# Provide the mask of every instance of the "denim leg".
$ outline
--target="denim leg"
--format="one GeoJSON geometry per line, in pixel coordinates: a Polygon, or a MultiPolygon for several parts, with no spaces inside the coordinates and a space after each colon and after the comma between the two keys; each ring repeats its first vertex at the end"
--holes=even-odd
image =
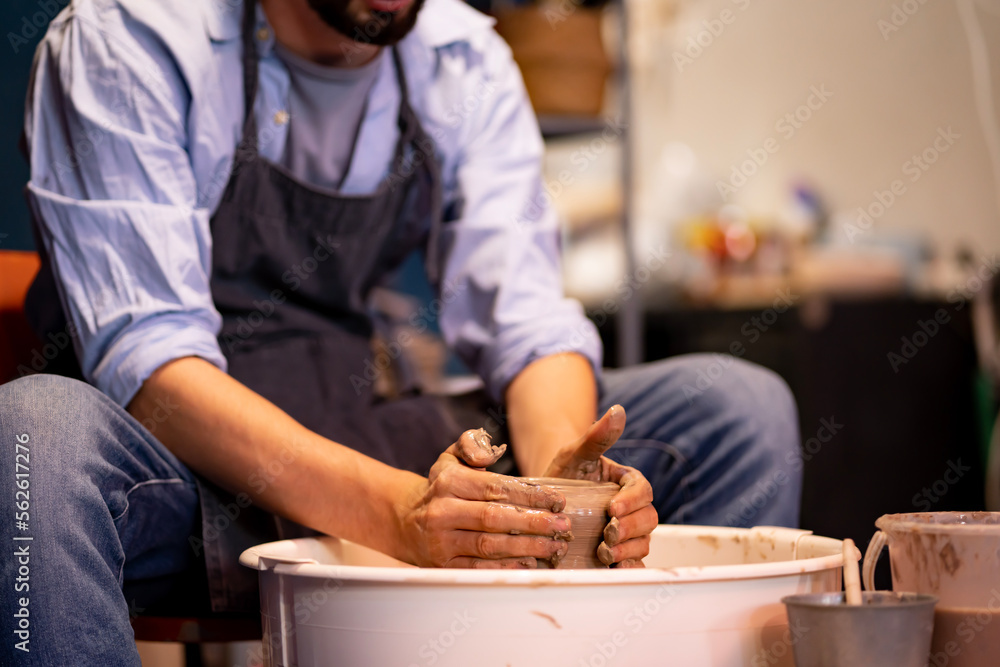
{"type": "Polygon", "coordinates": [[[622,439],[606,454],[613,459],[641,470],[654,488],[654,503],[662,523],[736,526],[771,525],[797,527],[801,492],[801,472],[796,405],[786,384],[775,373],[729,355],[686,355],[626,369],[605,371],[601,384],[601,411],[618,402],[626,409],[627,423],[622,439]]]}
{"type": "Polygon", "coordinates": [[[186,536],[200,533],[197,489],[194,477],[151,433],[111,400],[87,384],[57,376],[39,375],[26,377],[0,386],[0,474],[2,478],[0,537],[4,551],[18,556],[0,558],[3,593],[0,597],[0,609],[6,629],[0,651],[0,665],[140,665],[129,620],[140,602],[126,598],[123,585],[164,582],[172,576],[190,572],[195,558],[186,536]],[[26,511],[15,505],[16,480],[28,480],[26,511]]]}

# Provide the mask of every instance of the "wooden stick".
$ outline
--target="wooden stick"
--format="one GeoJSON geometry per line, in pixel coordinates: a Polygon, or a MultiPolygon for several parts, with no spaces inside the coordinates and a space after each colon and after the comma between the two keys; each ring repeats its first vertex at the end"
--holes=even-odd
{"type": "Polygon", "coordinates": [[[862,605],[862,600],[861,585],[857,562],[858,562],[858,552],[853,541],[850,538],[843,540],[843,574],[845,590],[846,603],[849,605],[862,605]]]}

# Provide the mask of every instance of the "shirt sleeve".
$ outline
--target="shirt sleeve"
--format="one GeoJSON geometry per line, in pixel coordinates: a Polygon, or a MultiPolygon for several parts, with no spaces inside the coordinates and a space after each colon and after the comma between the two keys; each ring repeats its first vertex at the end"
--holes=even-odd
{"type": "Polygon", "coordinates": [[[519,72],[506,45],[492,32],[483,66],[484,78],[475,86],[476,111],[462,120],[464,140],[457,166],[458,190],[461,194],[459,219],[446,223],[442,236],[445,264],[440,290],[442,335],[464,361],[482,377],[492,398],[500,399],[507,386],[522,369],[536,359],[560,352],[576,352],[587,358],[597,373],[603,349],[595,327],[586,317],[579,303],[564,297],[561,278],[559,222],[541,174],[543,142],[519,72]]]}
{"type": "Polygon", "coordinates": [[[26,125],[31,171],[27,192],[41,239],[51,261],[65,314],[78,333],[74,342],[85,379],[125,406],[153,371],[171,359],[199,355],[225,371],[226,364],[216,339],[222,323],[210,293],[211,242],[208,210],[197,207],[196,185],[187,150],[185,111],[190,101],[182,77],[163,45],[149,31],[127,25],[119,10],[93,10],[95,3],[80,2],[57,18],[37,51],[27,105],[26,125]]]}

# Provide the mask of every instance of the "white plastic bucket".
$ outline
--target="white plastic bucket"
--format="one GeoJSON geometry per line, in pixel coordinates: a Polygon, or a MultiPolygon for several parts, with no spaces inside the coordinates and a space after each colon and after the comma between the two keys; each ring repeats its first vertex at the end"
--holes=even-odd
{"type": "Polygon", "coordinates": [[[246,550],[240,562],[260,572],[265,666],[409,667],[421,666],[492,667],[547,665],[574,667],[677,665],[697,667],[791,666],[795,629],[789,629],[782,597],[793,594],[839,591],[842,564],[841,542],[804,531],[766,527],[747,529],[663,525],[654,530],[646,569],[501,571],[415,568],[358,545],[331,537],[274,542],[246,550]]]}
{"type": "Polygon", "coordinates": [[[877,531],[870,542],[864,561],[864,578],[867,589],[873,591],[875,567],[885,545],[889,547],[893,589],[898,592],[916,592],[938,597],[930,663],[936,667],[993,667],[1000,664],[1000,512],[929,512],[885,515],[876,520],[877,531]]]}

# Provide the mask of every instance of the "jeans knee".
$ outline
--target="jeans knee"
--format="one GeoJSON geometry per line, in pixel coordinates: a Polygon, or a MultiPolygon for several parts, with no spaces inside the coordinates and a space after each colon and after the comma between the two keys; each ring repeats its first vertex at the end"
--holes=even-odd
{"type": "Polygon", "coordinates": [[[0,417],[0,435],[4,436],[27,429],[38,429],[63,431],[67,428],[80,427],[89,416],[106,409],[110,400],[95,388],[78,380],[50,374],[27,375],[0,386],[0,405],[5,406],[0,417]]]}
{"type": "Polygon", "coordinates": [[[762,410],[768,415],[773,425],[782,429],[790,429],[797,431],[798,416],[796,403],[792,391],[784,379],[772,370],[747,362],[740,362],[741,366],[740,371],[741,379],[757,399],[755,408],[762,410]]]}
{"type": "Polygon", "coordinates": [[[769,448],[783,459],[789,454],[798,452],[799,433],[797,405],[791,390],[783,378],[771,370],[749,363],[745,363],[742,380],[755,398],[751,408],[759,417],[755,420],[762,433],[759,446],[769,448]]]}
{"type": "MultiPolygon", "coordinates": [[[[0,441],[5,452],[15,449],[15,443],[27,442],[30,450],[32,483],[53,485],[70,484],[93,468],[93,463],[115,455],[100,444],[108,438],[101,437],[115,418],[115,406],[111,400],[93,387],[81,381],[54,375],[39,374],[20,378],[0,386],[0,441]]],[[[9,460],[0,466],[14,465],[9,460]]]]}
{"type": "Polygon", "coordinates": [[[798,420],[796,403],[788,385],[778,374],[762,366],[726,355],[693,355],[687,371],[691,375],[688,386],[694,386],[697,393],[689,397],[689,403],[703,413],[753,436],[755,453],[763,456],[783,459],[790,453],[798,450],[798,420]]]}

